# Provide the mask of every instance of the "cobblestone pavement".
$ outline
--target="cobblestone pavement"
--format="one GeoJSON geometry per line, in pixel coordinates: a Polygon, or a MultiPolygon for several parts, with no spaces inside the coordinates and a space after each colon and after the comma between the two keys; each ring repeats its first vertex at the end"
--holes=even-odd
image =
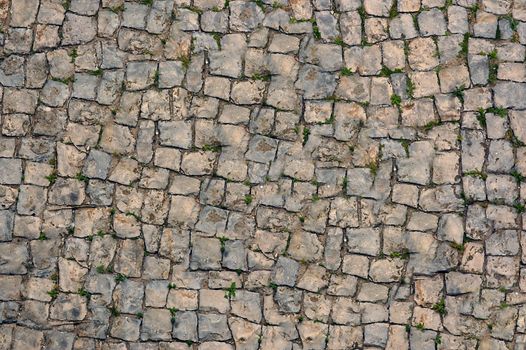
{"type": "Polygon", "coordinates": [[[523,231],[526,193],[526,0],[275,0],[141,0],[0,0],[0,111],[0,349],[208,350],[265,349],[523,350],[526,339],[526,235],[523,231]]]}

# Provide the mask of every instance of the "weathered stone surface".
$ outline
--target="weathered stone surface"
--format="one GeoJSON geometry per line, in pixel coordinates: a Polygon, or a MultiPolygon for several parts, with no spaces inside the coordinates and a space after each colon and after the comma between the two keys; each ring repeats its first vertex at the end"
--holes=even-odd
{"type": "Polygon", "coordinates": [[[81,16],[71,13],[67,13],[63,27],[63,33],[62,44],[67,45],[76,45],[86,43],[90,41],[95,37],[96,33],[96,21],[94,17],[81,16]]]}
{"type": "Polygon", "coordinates": [[[165,309],[154,309],[148,308],[144,313],[141,328],[141,340],[148,340],[157,341],[162,340],[166,341],[171,339],[172,328],[170,311],[165,309]]]}
{"type": "Polygon", "coordinates": [[[29,263],[29,255],[28,250],[26,245],[21,243],[20,244],[14,243],[0,243],[0,250],[2,253],[2,263],[0,267],[0,271],[2,271],[2,274],[25,274],[27,271],[26,265],[29,263]]]}
{"type": "Polygon", "coordinates": [[[254,3],[245,3],[241,1],[235,1],[228,5],[231,8],[230,25],[231,30],[248,32],[256,28],[259,23],[263,20],[264,16],[262,10],[254,3]]]}
{"type": "Polygon", "coordinates": [[[59,285],[61,290],[65,292],[76,292],[83,286],[88,270],[84,268],[74,261],[63,259],[59,259],[58,263],[59,275],[59,285]]]}
{"type": "Polygon", "coordinates": [[[190,341],[194,342],[198,340],[197,329],[198,320],[197,322],[197,316],[195,312],[179,312],[174,315],[173,330],[173,337],[179,340],[186,341],[190,341]]]}
{"type": "Polygon", "coordinates": [[[83,204],[85,197],[85,183],[81,181],[75,179],[71,179],[59,178],[53,185],[49,192],[49,200],[51,204],[71,206],[83,204]]]}
{"type": "Polygon", "coordinates": [[[0,183],[7,185],[15,185],[21,183],[22,173],[22,164],[20,159],[16,159],[0,158],[0,183]]]}
{"type": "Polygon", "coordinates": [[[50,308],[50,318],[53,319],[65,321],[80,321],[84,319],[87,314],[87,310],[86,299],[78,295],[72,294],[60,294],[53,302],[50,308]]]}
{"type": "Polygon", "coordinates": [[[135,341],[139,339],[139,333],[141,320],[139,319],[127,316],[118,316],[114,321],[110,333],[113,337],[127,341],[135,341]]]}
{"type": "Polygon", "coordinates": [[[228,327],[226,315],[208,313],[206,314],[199,314],[198,319],[199,325],[200,325],[198,334],[201,341],[206,341],[215,340],[219,341],[223,340],[227,340],[231,338],[231,335],[228,327]]]}
{"type": "MultiPolygon", "coordinates": [[[[23,0],[12,5],[10,10],[11,18],[11,25],[14,27],[27,27],[34,22],[38,11],[39,2],[35,0],[23,0]]],[[[6,9],[3,11],[7,11],[7,7],[6,9]]]]}
{"type": "Polygon", "coordinates": [[[259,1],[183,0],[128,1],[118,0],[0,0],[0,104],[0,348],[29,349],[230,349],[507,349],[522,344],[526,330],[523,304],[526,287],[523,178],[526,174],[526,68],[526,6],[523,0],[510,1],[374,0],[259,1]]]}
{"type": "Polygon", "coordinates": [[[113,301],[118,310],[122,312],[127,313],[134,314],[141,311],[142,307],[140,303],[144,296],[144,288],[142,283],[134,281],[129,280],[125,280],[117,285],[113,293],[113,301]]]}
{"type": "Polygon", "coordinates": [[[509,108],[511,107],[516,108],[525,108],[526,104],[524,101],[526,94],[526,85],[521,83],[509,82],[500,82],[494,87],[495,97],[495,104],[500,107],[509,108]]]}
{"type": "Polygon", "coordinates": [[[136,240],[128,239],[123,241],[118,254],[117,254],[115,262],[115,271],[122,274],[126,276],[135,277],[140,277],[142,273],[142,263],[144,255],[144,242],[141,240],[136,240]]]}

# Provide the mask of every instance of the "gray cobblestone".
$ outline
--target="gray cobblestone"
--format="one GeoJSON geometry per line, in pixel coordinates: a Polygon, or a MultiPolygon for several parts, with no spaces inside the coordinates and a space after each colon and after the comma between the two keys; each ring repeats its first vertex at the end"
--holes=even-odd
{"type": "Polygon", "coordinates": [[[171,0],[0,0],[0,341],[0,349],[230,349],[520,349],[525,341],[526,241],[524,229],[526,158],[524,112],[526,105],[526,10],[522,1],[468,0],[312,0],[269,1],[171,0]]]}

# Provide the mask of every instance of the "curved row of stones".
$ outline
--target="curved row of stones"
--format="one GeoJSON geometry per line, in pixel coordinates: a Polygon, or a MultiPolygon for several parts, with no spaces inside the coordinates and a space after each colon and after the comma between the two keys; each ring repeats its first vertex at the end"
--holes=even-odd
{"type": "Polygon", "coordinates": [[[208,0],[1,0],[0,234],[0,349],[148,349],[154,350],[303,349],[523,349],[526,338],[526,236],[523,232],[526,164],[526,2],[522,0],[275,0],[240,1],[208,0]]]}

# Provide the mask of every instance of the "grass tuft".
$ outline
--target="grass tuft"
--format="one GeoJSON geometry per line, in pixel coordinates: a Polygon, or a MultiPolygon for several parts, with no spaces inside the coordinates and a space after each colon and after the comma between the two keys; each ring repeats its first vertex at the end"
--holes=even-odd
{"type": "Polygon", "coordinates": [[[50,183],[52,186],[55,183],[58,177],[57,171],[55,169],[52,173],[45,177],[50,183]]]}
{"type": "Polygon", "coordinates": [[[244,200],[245,204],[250,205],[252,203],[253,199],[254,198],[250,195],[245,195],[244,200]]]}
{"type": "Polygon", "coordinates": [[[391,104],[394,106],[400,107],[401,103],[401,97],[395,94],[392,94],[390,100],[391,100],[391,104]]]}
{"type": "Polygon", "coordinates": [[[463,85],[456,87],[452,94],[459,99],[461,103],[464,103],[464,94],[465,86],[463,85]]]}
{"type": "Polygon", "coordinates": [[[310,129],[308,127],[304,127],[303,130],[303,138],[302,143],[304,147],[308,141],[311,132],[310,129]]]}
{"type": "Polygon", "coordinates": [[[432,309],[438,313],[442,316],[446,315],[447,311],[446,310],[445,300],[444,298],[440,298],[442,299],[437,303],[432,306],[432,309]]]}
{"type": "Polygon", "coordinates": [[[236,296],[236,289],[237,291],[236,283],[234,282],[232,282],[230,286],[225,291],[225,298],[227,299],[231,299],[236,296]]]}
{"type": "Polygon", "coordinates": [[[222,253],[225,251],[225,245],[226,241],[227,241],[230,239],[224,236],[222,236],[217,238],[220,240],[220,249],[222,253]]]}
{"type": "Polygon", "coordinates": [[[115,281],[118,282],[122,282],[126,280],[127,278],[126,276],[120,273],[118,273],[115,277],[115,281]]]}
{"type": "Polygon", "coordinates": [[[495,84],[496,80],[497,80],[498,64],[497,52],[498,51],[494,50],[487,55],[489,59],[489,72],[488,83],[491,84],[495,84]]]}
{"type": "Polygon", "coordinates": [[[463,39],[460,44],[460,50],[458,56],[460,58],[466,58],[468,53],[468,50],[469,46],[468,46],[470,35],[469,33],[465,33],[463,37],[463,39]]]}
{"type": "Polygon", "coordinates": [[[467,176],[477,177],[483,180],[486,180],[488,175],[483,172],[478,170],[472,170],[470,171],[464,172],[464,175],[467,176]]]}
{"type": "Polygon", "coordinates": [[[433,120],[429,122],[424,126],[424,130],[429,131],[435,127],[441,125],[441,122],[438,120],[433,120]]]}
{"type": "Polygon", "coordinates": [[[526,208],[524,204],[519,202],[516,202],[513,207],[516,209],[517,213],[521,214],[525,212],[526,210],[526,208]]]}
{"type": "Polygon", "coordinates": [[[319,28],[316,22],[314,21],[312,24],[313,36],[315,39],[320,40],[321,38],[321,32],[320,34],[319,28]]]}
{"type": "Polygon", "coordinates": [[[342,68],[340,72],[341,76],[350,76],[354,73],[353,72],[350,68],[345,67],[343,68],[342,68]]]}
{"type": "Polygon", "coordinates": [[[479,123],[482,128],[486,128],[487,123],[486,120],[485,113],[486,113],[481,107],[476,114],[476,117],[479,123]]]}
{"type": "Polygon", "coordinates": [[[408,76],[407,78],[407,82],[406,91],[409,97],[412,98],[413,98],[414,94],[415,86],[411,79],[408,76]]]}

